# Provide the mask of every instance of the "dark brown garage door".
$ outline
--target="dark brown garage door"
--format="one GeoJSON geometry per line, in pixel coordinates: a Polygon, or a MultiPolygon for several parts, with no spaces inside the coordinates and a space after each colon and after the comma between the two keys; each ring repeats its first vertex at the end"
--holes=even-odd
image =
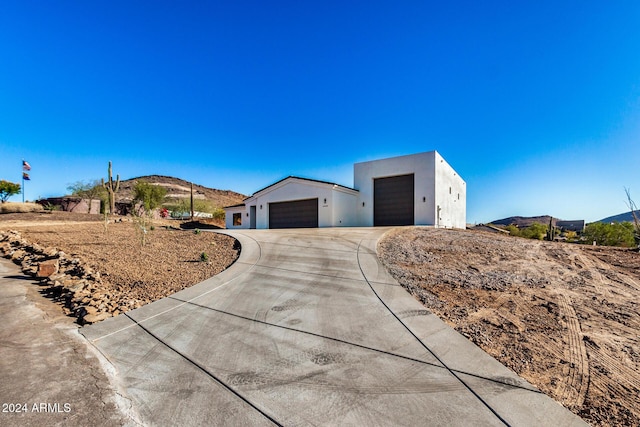
{"type": "Polygon", "coordinates": [[[414,174],[405,175],[383,178],[374,179],[374,226],[387,226],[410,225],[414,225],[414,174]]]}
{"type": "Polygon", "coordinates": [[[269,203],[269,228],[273,229],[282,228],[313,228],[318,227],[318,198],[312,199],[285,202],[269,203]]]}

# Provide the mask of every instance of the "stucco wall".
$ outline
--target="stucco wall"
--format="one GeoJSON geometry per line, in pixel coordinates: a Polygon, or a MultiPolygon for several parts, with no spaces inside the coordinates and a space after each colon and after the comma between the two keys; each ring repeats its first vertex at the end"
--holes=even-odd
{"type": "Polygon", "coordinates": [[[358,163],[354,164],[354,187],[360,191],[358,206],[359,222],[361,226],[373,226],[373,201],[374,179],[386,177],[410,174],[414,174],[415,191],[414,196],[414,211],[415,225],[435,225],[435,177],[434,168],[436,151],[411,155],[358,163]]]}
{"type": "Polygon", "coordinates": [[[250,223],[249,218],[246,214],[249,210],[248,207],[242,206],[238,207],[231,207],[225,208],[225,225],[227,229],[244,229],[249,228],[250,223]],[[233,226],[233,213],[240,213],[242,220],[242,224],[239,226],[233,226]]]}
{"type": "Polygon", "coordinates": [[[333,227],[348,226],[358,226],[357,207],[358,196],[350,192],[346,192],[339,189],[333,189],[333,227]]]}
{"type": "Polygon", "coordinates": [[[435,170],[436,174],[435,183],[435,193],[436,215],[439,207],[439,218],[436,218],[435,225],[440,227],[453,228],[466,228],[466,184],[453,168],[437,153],[435,153],[435,170]]]}
{"type": "Polygon", "coordinates": [[[360,191],[357,207],[359,226],[373,226],[373,201],[374,179],[409,174],[414,174],[414,219],[416,225],[431,225],[447,227],[466,228],[466,185],[462,179],[436,151],[422,153],[354,164],[354,187],[360,191]],[[440,218],[437,218],[438,206],[440,207],[440,218]],[[448,191],[451,186],[451,195],[448,191]]]}
{"type": "Polygon", "coordinates": [[[250,228],[251,217],[245,214],[251,212],[251,206],[255,206],[256,220],[256,228],[260,229],[269,228],[269,203],[282,202],[318,198],[318,221],[319,227],[343,226],[352,226],[356,225],[354,209],[356,198],[356,192],[340,188],[336,189],[332,185],[293,178],[277,184],[263,192],[259,192],[246,200],[244,207],[226,208],[226,227],[231,229],[250,228]],[[242,226],[233,226],[233,213],[243,212],[242,226]]]}

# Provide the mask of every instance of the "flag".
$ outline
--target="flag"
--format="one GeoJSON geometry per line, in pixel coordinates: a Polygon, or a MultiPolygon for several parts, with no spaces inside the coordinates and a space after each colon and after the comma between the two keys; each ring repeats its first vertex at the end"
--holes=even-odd
{"type": "Polygon", "coordinates": [[[26,171],[32,170],[31,169],[31,167],[28,162],[27,162],[23,160],[22,162],[23,166],[23,170],[26,171]]]}
{"type": "Polygon", "coordinates": [[[30,180],[29,174],[28,174],[25,172],[23,172],[23,180],[30,180]]]}

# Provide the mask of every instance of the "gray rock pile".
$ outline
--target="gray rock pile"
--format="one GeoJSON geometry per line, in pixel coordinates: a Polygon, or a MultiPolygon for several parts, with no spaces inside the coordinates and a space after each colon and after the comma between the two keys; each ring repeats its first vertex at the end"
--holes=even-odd
{"type": "Polygon", "coordinates": [[[124,307],[115,301],[110,292],[103,288],[99,272],[94,272],[82,262],[80,258],[69,256],[63,252],[51,247],[43,247],[37,244],[28,243],[17,231],[0,231],[0,255],[12,260],[15,264],[19,265],[24,273],[33,277],[46,289],[44,293],[63,304],[65,312],[78,318],[78,324],[91,324],[116,315],[121,312],[136,307],[124,307]]]}

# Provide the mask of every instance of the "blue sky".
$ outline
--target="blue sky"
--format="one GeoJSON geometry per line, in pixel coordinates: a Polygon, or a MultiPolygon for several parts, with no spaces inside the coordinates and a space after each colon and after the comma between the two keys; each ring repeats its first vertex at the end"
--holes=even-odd
{"type": "Polygon", "coordinates": [[[149,174],[173,175],[202,185],[249,194],[286,176],[296,175],[353,185],[352,163],[437,149],[468,183],[467,222],[484,222],[512,215],[553,215],[560,218],[594,220],[626,211],[624,186],[640,201],[640,2],[550,1],[512,2],[272,1],[195,2],[185,1],[34,1],[4,2],[0,15],[0,178],[20,183],[22,158],[33,166],[25,191],[27,200],[64,194],[69,183],[105,177],[109,159],[123,180],[149,174]]]}

